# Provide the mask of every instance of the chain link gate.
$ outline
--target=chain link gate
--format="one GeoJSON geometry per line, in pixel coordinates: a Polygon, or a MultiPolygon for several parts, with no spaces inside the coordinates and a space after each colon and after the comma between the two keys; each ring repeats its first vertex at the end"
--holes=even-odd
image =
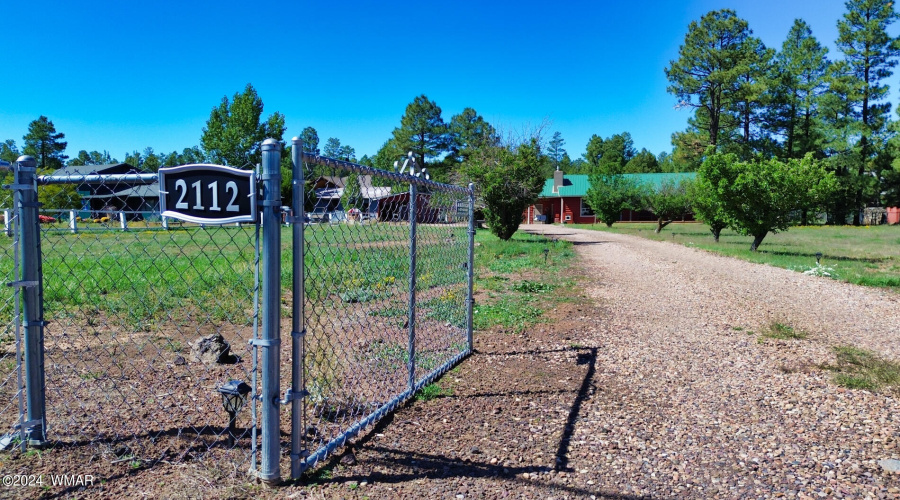
{"type": "Polygon", "coordinates": [[[55,449],[96,477],[109,477],[122,468],[149,468],[161,463],[190,464],[195,478],[238,478],[249,470],[265,482],[279,482],[284,464],[295,479],[472,352],[473,189],[430,182],[424,172],[390,172],[317,156],[301,158],[302,143],[294,138],[291,212],[281,213],[280,145],[270,138],[261,145],[259,220],[256,224],[201,224],[161,216],[158,175],[135,173],[126,165],[75,167],[39,176],[30,157],[19,158],[13,174],[4,174],[0,201],[6,241],[0,248],[0,274],[7,285],[0,294],[0,434],[0,451],[24,452],[27,445],[55,449]],[[228,381],[246,382],[248,410],[226,413],[223,395],[239,386],[228,381]],[[291,344],[281,343],[282,316],[291,319],[291,344]],[[291,454],[281,453],[281,429],[291,429],[291,454]]]}
{"type": "Polygon", "coordinates": [[[408,173],[385,171],[329,158],[301,154],[302,142],[295,137],[292,146],[294,212],[299,223],[294,229],[294,285],[293,330],[296,341],[292,359],[303,361],[301,369],[294,365],[293,392],[303,398],[293,402],[291,476],[296,478],[458,363],[472,352],[472,302],[474,231],[474,189],[432,182],[423,169],[418,172],[413,159],[408,173]]]}

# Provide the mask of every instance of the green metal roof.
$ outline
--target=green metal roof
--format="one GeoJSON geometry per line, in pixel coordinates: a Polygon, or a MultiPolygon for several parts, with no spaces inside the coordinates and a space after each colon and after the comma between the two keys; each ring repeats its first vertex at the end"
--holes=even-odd
{"type": "MultiPolygon", "coordinates": [[[[584,197],[590,187],[589,175],[564,175],[564,185],[559,189],[559,193],[553,192],[553,178],[547,179],[539,196],[540,198],[561,197],[584,197]]],[[[679,182],[683,180],[692,180],[696,175],[695,171],[686,173],[654,173],[632,174],[621,174],[627,178],[633,178],[640,184],[644,184],[655,188],[666,182],[679,182]]]]}

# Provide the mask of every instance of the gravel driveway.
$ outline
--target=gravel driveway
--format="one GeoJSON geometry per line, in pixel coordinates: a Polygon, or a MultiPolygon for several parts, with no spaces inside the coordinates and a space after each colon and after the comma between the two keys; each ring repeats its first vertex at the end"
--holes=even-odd
{"type": "Polygon", "coordinates": [[[575,242],[581,262],[577,265],[586,298],[547,313],[553,320],[519,336],[489,331],[476,337],[476,354],[444,378],[454,396],[414,403],[396,412],[361,440],[336,468],[326,487],[301,489],[289,496],[397,498],[743,498],[898,497],[900,477],[879,464],[884,459],[900,459],[897,399],[893,394],[844,389],[832,383],[832,374],[817,367],[835,361],[832,345],[855,345],[900,360],[900,296],[892,292],[865,288],[714,255],[681,246],[610,233],[531,225],[521,229],[575,242]],[[776,321],[809,333],[804,340],[761,339],[757,332],[776,321]]]}

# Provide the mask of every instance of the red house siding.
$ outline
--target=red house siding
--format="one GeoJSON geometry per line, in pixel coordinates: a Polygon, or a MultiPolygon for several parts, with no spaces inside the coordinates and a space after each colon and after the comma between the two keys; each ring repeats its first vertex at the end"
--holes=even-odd
{"type": "MultiPolygon", "coordinates": [[[[528,206],[523,214],[523,220],[524,224],[545,223],[560,224],[560,213],[562,209],[564,223],[590,224],[600,222],[593,216],[581,216],[582,197],[563,197],[561,198],[542,198],[534,205],[528,206]],[[536,215],[547,215],[545,222],[536,220],[536,215]]],[[[657,222],[657,218],[653,213],[646,211],[623,210],[619,218],[619,222],[657,222]]],[[[693,214],[688,214],[683,218],[676,219],[678,221],[694,221],[693,214]]]]}

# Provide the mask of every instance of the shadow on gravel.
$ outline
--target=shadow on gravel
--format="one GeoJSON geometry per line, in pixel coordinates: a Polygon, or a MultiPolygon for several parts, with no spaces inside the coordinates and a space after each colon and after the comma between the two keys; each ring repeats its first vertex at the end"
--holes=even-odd
{"type": "Polygon", "coordinates": [[[556,454],[556,463],[555,470],[560,471],[569,471],[568,464],[568,455],[571,438],[574,432],[576,421],[581,410],[582,404],[589,394],[596,368],[597,348],[593,347],[586,352],[579,353],[577,359],[577,364],[582,365],[587,364],[588,368],[578,393],[571,407],[556,454]]]}
{"type": "Polygon", "coordinates": [[[610,242],[606,241],[594,241],[584,242],[578,241],[575,241],[571,242],[573,246],[579,246],[594,245],[607,244],[610,242]]]}
{"type": "MultiPolygon", "coordinates": [[[[382,456],[378,459],[368,459],[370,463],[396,469],[398,465],[414,469],[413,471],[400,471],[388,474],[376,472],[371,474],[346,475],[335,481],[340,483],[370,481],[393,484],[430,478],[464,477],[469,478],[492,478],[506,481],[514,485],[529,486],[559,491],[565,491],[575,495],[587,497],[593,495],[599,498],[626,500],[634,500],[648,497],[612,493],[565,485],[525,479],[520,476],[524,473],[546,473],[553,469],[546,467],[533,466],[521,467],[511,467],[467,460],[461,460],[439,455],[415,453],[377,446],[372,446],[367,449],[382,456]]],[[[423,497],[428,495],[423,492],[423,497]]]]}

